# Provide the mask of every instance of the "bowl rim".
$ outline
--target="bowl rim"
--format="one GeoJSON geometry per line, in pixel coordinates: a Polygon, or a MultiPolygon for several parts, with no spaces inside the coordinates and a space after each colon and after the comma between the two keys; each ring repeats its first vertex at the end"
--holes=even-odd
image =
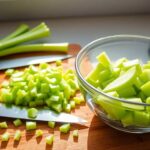
{"type": "MultiPolygon", "coordinates": [[[[95,44],[99,42],[101,42],[101,44],[106,43],[109,41],[113,41],[113,40],[115,41],[120,39],[121,40],[125,39],[127,40],[131,39],[132,40],[144,40],[144,41],[146,40],[150,42],[150,37],[146,36],[136,35],[122,34],[120,35],[114,35],[102,37],[95,40],[89,43],[82,48],[77,55],[75,61],[75,70],[77,75],[86,86],[90,88],[95,92],[98,94],[101,94],[106,97],[110,99],[111,99],[122,102],[132,104],[146,106],[150,106],[150,104],[149,104],[142,102],[143,103],[137,102],[127,101],[126,99],[114,97],[107,94],[101,91],[100,91],[93,86],[85,80],[80,71],[79,66],[78,68],[79,64],[78,65],[79,61],[79,60],[82,55],[84,55],[85,51],[95,44]]],[[[88,51],[90,51],[89,49],[88,51]]]]}

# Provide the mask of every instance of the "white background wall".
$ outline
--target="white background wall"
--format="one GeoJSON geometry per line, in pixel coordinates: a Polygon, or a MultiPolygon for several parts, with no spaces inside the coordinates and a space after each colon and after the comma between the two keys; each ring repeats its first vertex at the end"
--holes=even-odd
{"type": "Polygon", "coordinates": [[[0,0],[0,20],[17,19],[28,19],[47,18],[62,17],[83,16],[112,15],[133,14],[137,14],[150,13],[150,0],[0,0]]]}

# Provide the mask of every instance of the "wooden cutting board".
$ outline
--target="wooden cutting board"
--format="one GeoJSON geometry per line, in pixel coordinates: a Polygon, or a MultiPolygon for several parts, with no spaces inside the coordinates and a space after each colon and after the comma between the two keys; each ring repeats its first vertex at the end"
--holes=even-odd
{"type": "MultiPolygon", "coordinates": [[[[61,134],[59,130],[60,123],[56,125],[55,129],[51,129],[48,127],[46,122],[39,122],[37,123],[37,127],[38,129],[42,129],[44,133],[43,137],[41,138],[36,139],[35,135],[35,131],[26,131],[25,128],[25,124],[20,127],[15,127],[12,123],[12,119],[1,118],[0,121],[7,121],[8,123],[8,129],[4,130],[5,129],[0,129],[0,135],[5,132],[8,131],[11,135],[11,139],[7,142],[1,142],[1,139],[0,142],[0,149],[13,150],[13,149],[24,150],[46,150],[44,149],[51,150],[49,149],[58,150],[150,150],[150,134],[140,134],[142,135],[129,134],[118,131],[104,124],[101,120],[101,119],[96,117],[90,110],[86,104],[82,104],[78,106],[77,105],[76,109],[71,112],[73,114],[81,117],[87,120],[89,122],[84,126],[76,125],[72,125],[70,133],[66,134],[61,134]],[[18,142],[14,142],[13,138],[14,132],[18,129],[22,131],[22,137],[20,141],[18,142]],[[55,140],[52,146],[46,145],[45,138],[47,136],[51,134],[54,134],[55,138],[55,140]],[[73,129],[78,129],[79,131],[79,138],[77,139],[73,139],[72,134],[73,129]]],[[[62,65],[66,68],[70,67],[74,68],[74,64],[75,58],[70,58],[72,59],[65,60],[62,65]]],[[[80,50],[80,46],[75,44],[71,44],[70,47],[70,53],[76,55],[79,50],[80,50]]],[[[2,71],[0,73],[0,81],[1,83],[4,79],[4,75],[2,71]]]]}

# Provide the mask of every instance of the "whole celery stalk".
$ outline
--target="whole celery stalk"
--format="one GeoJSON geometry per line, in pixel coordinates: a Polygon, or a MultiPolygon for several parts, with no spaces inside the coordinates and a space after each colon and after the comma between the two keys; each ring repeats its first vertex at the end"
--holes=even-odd
{"type": "Polygon", "coordinates": [[[32,30],[28,32],[23,34],[11,39],[2,41],[1,43],[0,41],[0,50],[8,48],[14,46],[18,44],[22,44],[21,43],[37,39],[42,38],[48,36],[49,36],[50,32],[49,28],[43,23],[41,23],[41,27],[39,24],[40,27],[36,28],[38,27],[33,28],[32,30]]]}
{"type": "Polygon", "coordinates": [[[29,30],[29,26],[25,24],[21,24],[18,28],[17,26],[17,29],[2,39],[1,38],[0,42],[5,41],[6,41],[13,38],[18,36],[28,31],[29,30]]]}
{"type": "Polygon", "coordinates": [[[45,44],[37,44],[23,45],[10,48],[6,49],[0,51],[0,57],[9,55],[14,54],[20,53],[33,52],[41,52],[45,51],[50,52],[62,52],[66,53],[67,52],[69,48],[69,44],[67,43],[49,43],[45,44]]]}

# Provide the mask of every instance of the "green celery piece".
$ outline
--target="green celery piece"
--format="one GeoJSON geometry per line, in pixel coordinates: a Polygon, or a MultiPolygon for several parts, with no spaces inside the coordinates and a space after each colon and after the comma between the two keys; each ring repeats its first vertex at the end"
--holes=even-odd
{"type": "Polygon", "coordinates": [[[106,70],[101,71],[98,76],[99,76],[99,81],[102,82],[107,80],[110,79],[111,73],[109,69],[104,69],[106,70]]]}
{"type": "Polygon", "coordinates": [[[145,94],[141,91],[140,91],[137,96],[137,97],[141,98],[144,103],[146,99],[147,98],[145,94]]]}
{"type": "Polygon", "coordinates": [[[62,133],[68,133],[70,131],[70,127],[71,127],[69,123],[68,124],[64,124],[59,127],[59,131],[62,133]]]}
{"type": "Polygon", "coordinates": [[[76,138],[79,136],[78,131],[77,129],[73,131],[73,137],[77,137],[76,138]]]}
{"type": "Polygon", "coordinates": [[[124,98],[133,97],[137,95],[136,91],[133,86],[128,86],[130,87],[123,88],[125,89],[117,90],[117,93],[120,95],[118,96],[124,98]]]}
{"type": "Polygon", "coordinates": [[[43,135],[43,131],[40,129],[36,130],[36,134],[35,132],[36,138],[43,136],[41,135],[43,135]]]}
{"type": "Polygon", "coordinates": [[[49,93],[50,92],[50,88],[48,83],[42,83],[41,86],[41,93],[49,93]]]}
{"type": "Polygon", "coordinates": [[[124,115],[122,119],[121,117],[121,122],[123,125],[125,127],[134,125],[134,121],[133,112],[129,112],[131,111],[127,112],[125,116],[124,115]]]}
{"type": "Polygon", "coordinates": [[[11,76],[14,72],[14,69],[7,69],[5,72],[6,77],[7,76],[11,76]]]}
{"type": "Polygon", "coordinates": [[[112,82],[105,87],[104,92],[116,91],[117,90],[123,89],[123,88],[128,86],[131,85],[137,74],[137,71],[135,67],[131,68],[122,75],[120,76],[112,82]]]}
{"type": "MultiPolygon", "coordinates": [[[[122,106],[126,108],[124,109],[137,110],[144,110],[145,108],[143,105],[131,104],[123,102],[122,101],[122,106]]],[[[142,100],[139,98],[127,98],[126,100],[131,102],[135,102],[142,103],[142,100]]]]}
{"type": "Polygon", "coordinates": [[[150,69],[144,69],[140,75],[139,78],[145,83],[149,81],[150,81],[150,69]]]}
{"type": "Polygon", "coordinates": [[[29,101],[29,107],[36,107],[37,105],[35,101],[29,101]]]}
{"type": "Polygon", "coordinates": [[[22,125],[22,121],[19,119],[17,119],[13,121],[13,124],[17,127],[21,125],[22,125]]]}
{"type": "Polygon", "coordinates": [[[111,64],[111,62],[109,58],[105,52],[103,52],[97,56],[97,59],[99,62],[100,63],[105,67],[108,68],[111,64]]]}
{"type": "Polygon", "coordinates": [[[52,103],[51,106],[51,108],[55,110],[56,112],[60,113],[62,110],[62,105],[59,103],[52,103]]]}
{"type": "MultiPolygon", "coordinates": [[[[146,104],[150,104],[150,97],[147,97],[146,100],[146,104]]],[[[146,106],[146,109],[149,113],[150,111],[150,106],[146,106]]]]}
{"type": "Polygon", "coordinates": [[[65,109],[66,112],[69,113],[70,113],[71,109],[71,105],[69,104],[68,103],[65,109]]]}
{"type": "Polygon", "coordinates": [[[134,84],[140,91],[141,86],[144,84],[139,77],[137,77],[134,82],[134,84]]]}
{"type": "MultiPolygon", "coordinates": [[[[101,82],[101,87],[104,89],[107,85],[115,80],[115,78],[111,78],[105,81],[101,82]]],[[[102,89],[101,88],[101,90],[102,90],[102,89]]]]}
{"type": "Polygon", "coordinates": [[[134,125],[142,127],[148,127],[150,124],[150,117],[149,113],[142,111],[134,111],[134,125]]]}
{"type": "Polygon", "coordinates": [[[53,144],[54,140],[54,135],[50,135],[46,137],[46,144],[51,145],[53,144]]]}
{"type": "Polygon", "coordinates": [[[150,63],[145,64],[143,65],[143,69],[150,69],[150,63]]]}
{"type": "Polygon", "coordinates": [[[71,109],[74,109],[76,105],[75,101],[73,100],[70,101],[71,109]]]}
{"type": "Polygon", "coordinates": [[[50,121],[49,120],[48,125],[50,128],[54,128],[56,123],[54,121],[50,121]]]}
{"type": "Polygon", "coordinates": [[[1,87],[5,89],[6,87],[6,89],[9,88],[9,81],[5,80],[4,80],[1,85],[1,87]]]}
{"type": "Polygon", "coordinates": [[[3,134],[2,133],[1,140],[2,141],[8,142],[6,141],[8,141],[10,137],[10,133],[6,132],[3,134]]]}
{"type": "Polygon", "coordinates": [[[141,87],[142,92],[147,96],[150,96],[150,81],[147,82],[143,85],[141,87]]]}
{"type": "Polygon", "coordinates": [[[42,52],[40,51],[45,52],[60,52],[67,53],[69,45],[68,43],[47,43],[43,44],[34,44],[22,45],[9,48],[2,50],[1,49],[0,57],[9,55],[14,54],[20,53],[33,52],[42,52]]]}
{"type": "Polygon", "coordinates": [[[61,66],[62,65],[62,61],[61,60],[57,60],[56,62],[56,66],[61,66]]]}
{"type": "Polygon", "coordinates": [[[50,101],[55,102],[59,102],[60,99],[59,96],[55,95],[52,95],[49,99],[50,101]]]}
{"type": "Polygon", "coordinates": [[[1,95],[2,101],[6,103],[11,104],[13,103],[13,96],[10,90],[11,89],[7,89],[3,88],[2,90],[1,88],[1,95]]]}
{"type": "Polygon", "coordinates": [[[120,74],[121,69],[118,67],[113,67],[112,70],[112,77],[116,77],[115,78],[119,76],[120,74]]]}
{"type": "Polygon", "coordinates": [[[44,27],[39,29],[40,30],[36,30],[33,32],[32,33],[28,32],[24,34],[18,36],[8,40],[0,42],[0,50],[5,51],[1,49],[3,49],[10,48],[8,47],[14,46],[21,43],[37,39],[42,38],[48,36],[49,36],[50,32],[49,28],[45,25],[46,26],[42,26],[44,27]]]}
{"type": "Polygon", "coordinates": [[[114,67],[122,68],[124,62],[127,62],[128,60],[128,59],[124,57],[119,59],[114,63],[114,67]]]}
{"type": "Polygon", "coordinates": [[[0,128],[8,128],[7,122],[0,122],[0,128]]]}
{"type": "Polygon", "coordinates": [[[27,111],[29,119],[30,118],[36,118],[38,114],[38,110],[35,108],[29,108],[27,111]]]}
{"type": "Polygon", "coordinates": [[[21,132],[22,131],[18,130],[15,132],[14,139],[15,141],[19,141],[21,137],[21,132]]]}
{"type": "Polygon", "coordinates": [[[5,37],[4,38],[0,40],[0,42],[5,41],[6,41],[13,38],[18,36],[28,31],[29,30],[29,26],[26,24],[22,24],[18,27],[17,28],[17,29],[10,34],[5,37]]]}
{"type": "Polygon", "coordinates": [[[72,89],[78,89],[77,81],[76,83],[75,80],[71,79],[68,79],[67,82],[70,86],[72,89]]]}
{"type": "Polygon", "coordinates": [[[28,121],[26,123],[26,130],[32,130],[36,129],[36,122],[28,121]]]}

